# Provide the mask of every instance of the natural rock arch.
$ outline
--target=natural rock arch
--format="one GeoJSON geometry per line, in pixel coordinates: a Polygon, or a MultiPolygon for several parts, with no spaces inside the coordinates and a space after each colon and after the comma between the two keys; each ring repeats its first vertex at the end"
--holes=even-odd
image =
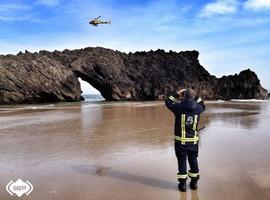
{"type": "Polygon", "coordinates": [[[260,86],[260,82],[255,73],[250,70],[245,70],[238,75],[230,76],[225,76],[219,79],[209,74],[200,64],[198,58],[199,54],[197,51],[173,52],[174,51],[166,52],[162,50],[144,52],[126,53],[98,47],[75,50],[53,51],[55,52],[41,51],[38,53],[32,53],[28,52],[15,55],[0,56],[0,104],[25,103],[53,102],[66,101],[80,101],[81,90],[78,76],[97,89],[106,100],[157,100],[161,95],[166,94],[181,87],[195,87],[199,95],[206,99],[254,98],[268,98],[268,94],[266,90],[260,86]]]}

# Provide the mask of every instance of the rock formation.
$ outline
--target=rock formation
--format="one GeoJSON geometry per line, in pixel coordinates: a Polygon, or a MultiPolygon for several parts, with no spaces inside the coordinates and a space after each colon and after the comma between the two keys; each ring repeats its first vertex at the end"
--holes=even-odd
{"type": "Polygon", "coordinates": [[[209,74],[200,64],[198,58],[199,54],[197,51],[173,52],[174,51],[166,52],[162,50],[144,52],[126,53],[98,47],[75,50],[53,51],[55,52],[42,51],[35,53],[26,52],[13,55],[0,56],[0,104],[34,103],[47,102],[74,101],[80,101],[81,90],[78,78],[79,76],[101,92],[102,96],[107,100],[157,100],[159,96],[182,87],[186,87],[191,86],[195,87],[200,96],[206,99],[214,99],[249,98],[264,99],[268,97],[267,90],[261,87],[260,82],[256,74],[249,69],[233,76],[224,76],[219,79],[209,74]]]}
{"type": "Polygon", "coordinates": [[[261,87],[260,82],[260,81],[255,73],[249,69],[248,69],[239,73],[239,75],[236,74],[232,76],[232,75],[228,76],[224,76],[219,79],[215,88],[216,88],[216,93],[220,95],[220,98],[227,100],[230,99],[267,99],[267,90],[261,87]]]}

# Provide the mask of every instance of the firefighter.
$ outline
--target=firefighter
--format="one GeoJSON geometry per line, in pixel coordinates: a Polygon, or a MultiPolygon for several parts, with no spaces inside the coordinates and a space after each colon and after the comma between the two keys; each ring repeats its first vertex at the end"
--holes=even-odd
{"type": "Polygon", "coordinates": [[[198,156],[198,144],[199,138],[197,133],[198,125],[200,118],[200,114],[205,110],[205,106],[203,101],[201,98],[195,97],[195,93],[193,89],[183,89],[177,92],[176,92],[168,97],[165,102],[166,106],[174,113],[175,117],[174,133],[175,133],[174,140],[175,138],[175,151],[178,163],[178,169],[177,178],[179,183],[177,188],[184,193],[186,190],[186,181],[189,176],[191,178],[190,185],[191,190],[197,190],[197,182],[199,179],[199,171],[197,158],[198,156]],[[187,166],[186,162],[187,158],[189,163],[190,169],[187,174],[187,166]],[[181,101],[176,100],[180,97],[181,101]]]}

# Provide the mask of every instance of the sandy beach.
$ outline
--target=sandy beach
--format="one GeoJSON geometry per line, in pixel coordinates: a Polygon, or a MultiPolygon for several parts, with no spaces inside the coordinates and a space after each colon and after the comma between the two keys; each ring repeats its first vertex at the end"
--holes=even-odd
{"type": "Polygon", "coordinates": [[[264,200],[270,199],[270,133],[270,102],[207,102],[207,111],[202,115],[200,127],[205,126],[204,130],[200,132],[200,145],[199,160],[201,177],[198,190],[181,193],[177,190],[177,183],[176,178],[177,166],[173,143],[173,114],[168,111],[162,102],[112,103],[68,103],[16,106],[0,106],[0,200],[17,199],[19,198],[10,196],[5,189],[7,183],[11,180],[21,179],[30,181],[35,189],[29,196],[24,196],[19,199],[44,200],[127,200],[141,200],[158,199],[183,200],[189,199],[196,200],[255,200],[253,199],[264,200]]]}

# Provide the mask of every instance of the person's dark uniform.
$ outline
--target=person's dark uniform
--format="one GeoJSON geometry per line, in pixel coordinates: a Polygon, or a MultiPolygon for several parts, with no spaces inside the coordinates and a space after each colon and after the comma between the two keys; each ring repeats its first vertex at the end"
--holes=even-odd
{"type": "Polygon", "coordinates": [[[177,176],[179,183],[178,187],[180,191],[186,191],[186,182],[188,175],[191,179],[190,185],[191,189],[197,189],[197,182],[199,179],[199,171],[197,159],[198,155],[198,144],[199,138],[197,133],[198,125],[200,119],[200,115],[205,109],[204,101],[200,98],[194,98],[190,89],[184,90],[184,99],[181,101],[177,101],[177,98],[179,98],[179,94],[175,92],[175,93],[168,97],[165,103],[168,108],[174,113],[175,117],[174,133],[175,133],[174,140],[175,138],[175,151],[178,162],[178,172],[177,176]],[[187,166],[186,162],[187,158],[189,163],[190,169],[187,174],[187,166]]]}

